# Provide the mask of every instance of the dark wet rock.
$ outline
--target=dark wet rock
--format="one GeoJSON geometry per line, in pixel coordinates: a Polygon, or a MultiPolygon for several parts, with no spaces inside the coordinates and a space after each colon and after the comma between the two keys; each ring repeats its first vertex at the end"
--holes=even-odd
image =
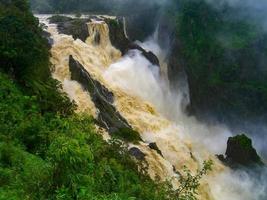
{"type": "Polygon", "coordinates": [[[163,155],[159,148],[158,147],[156,143],[151,143],[150,142],[149,147],[154,150],[160,155],[163,157],[163,155]]]}
{"type": "Polygon", "coordinates": [[[147,51],[137,44],[136,43],[132,43],[128,46],[128,50],[139,50],[146,59],[152,64],[157,66],[161,65],[159,63],[159,60],[155,54],[150,51],[147,51]]]}
{"type": "Polygon", "coordinates": [[[55,15],[49,18],[49,23],[56,23],[54,24],[68,22],[72,20],[72,18],[70,17],[65,16],[61,15],[55,15]]]}
{"type": "Polygon", "coordinates": [[[244,134],[242,135],[238,135],[234,137],[231,137],[229,138],[227,143],[226,158],[227,159],[242,165],[253,164],[253,163],[257,164],[262,163],[261,159],[257,153],[255,149],[252,145],[252,140],[245,135],[244,134]]]}
{"type": "Polygon", "coordinates": [[[230,137],[228,140],[227,144],[226,157],[222,155],[218,155],[217,157],[223,162],[232,167],[241,166],[250,167],[248,166],[255,165],[263,165],[263,163],[252,144],[252,140],[245,135],[243,133],[242,135],[238,135],[234,137],[230,137]]]}
{"type": "Polygon", "coordinates": [[[140,5],[137,12],[132,13],[132,11],[130,15],[126,14],[126,19],[127,33],[132,41],[137,41],[135,40],[143,41],[147,38],[152,35],[156,28],[158,21],[158,9],[157,7],[151,8],[147,10],[146,9],[143,5],[140,5]]]}
{"type": "Polygon", "coordinates": [[[182,176],[182,174],[178,171],[174,165],[172,165],[173,171],[175,173],[179,176],[182,176]]]}
{"type": "Polygon", "coordinates": [[[111,43],[113,46],[121,51],[123,55],[127,53],[128,49],[129,46],[131,42],[130,41],[126,36],[124,30],[123,18],[111,19],[106,18],[105,21],[108,24],[109,28],[109,35],[111,43]]]}
{"type": "Polygon", "coordinates": [[[48,45],[49,49],[51,49],[54,42],[52,38],[51,39],[51,34],[48,32],[44,30],[42,32],[42,37],[43,37],[48,41],[48,45]]]}
{"type": "Polygon", "coordinates": [[[82,65],[71,56],[69,58],[69,66],[71,74],[71,79],[76,81],[80,83],[86,91],[90,93],[92,100],[99,111],[98,118],[97,120],[100,126],[106,129],[111,134],[121,130],[122,129],[133,129],[124,118],[120,114],[113,105],[114,99],[113,93],[106,88],[99,82],[91,77],[91,75],[86,71],[82,65]]]}
{"type": "Polygon", "coordinates": [[[91,19],[73,18],[72,18],[64,16],[52,16],[49,20],[50,23],[54,23],[57,24],[58,32],[62,34],[71,35],[72,35],[74,39],[79,39],[83,41],[87,41],[86,40],[89,35],[87,24],[90,20],[91,19]]]}
{"type": "Polygon", "coordinates": [[[160,66],[159,65],[159,61],[156,55],[153,53],[149,51],[147,51],[137,44],[132,42],[126,37],[124,29],[123,18],[120,18],[120,17],[116,19],[105,19],[105,22],[108,24],[109,28],[109,33],[111,44],[122,52],[123,55],[127,53],[130,50],[139,50],[146,59],[154,65],[160,66]]]}
{"type": "Polygon", "coordinates": [[[129,151],[129,153],[133,156],[138,160],[143,160],[141,161],[145,160],[145,156],[146,156],[141,150],[136,147],[132,147],[129,151]]]}
{"type": "Polygon", "coordinates": [[[44,30],[42,32],[42,36],[47,39],[49,39],[51,36],[52,35],[48,32],[44,30]]]}
{"type": "Polygon", "coordinates": [[[224,163],[226,163],[226,159],[224,155],[222,154],[218,154],[220,155],[216,155],[218,159],[224,163]]]}
{"type": "Polygon", "coordinates": [[[176,38],[173,42],[171,49],[171,50],[168,61],[168,76],[170,81],[170,85],[172,89],[178,91],[178,89],[181,85],[181,81],[183,81],[184,80],[186,76],[186,72],[185,71],[186,65],[180,52],[182,51],[182,47],[181,42],[177,39],[176,38]]]}

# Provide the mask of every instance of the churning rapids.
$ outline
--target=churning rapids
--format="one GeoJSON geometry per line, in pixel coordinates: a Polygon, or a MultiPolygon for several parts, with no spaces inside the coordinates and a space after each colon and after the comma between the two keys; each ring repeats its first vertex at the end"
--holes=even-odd
{"type": "MultiPolygon", "coordinates": [[[[145,158],[149,165],[149,175],[154,179],[157,175],[163,180],[167,179],[171,181],[174,187],[178,187],[177,174],[174,170],[181,171],[185,164],[193,172],[200,168],[204,160],[211,159],[215,162],[212,171],[201,182],[200,194],[199,199],[204,200],[266,200],[266,179],[262,177],[254,177],[242,171],[233,171],[220,162],[215,155],[225,151],[227,138],[232,135],[226,127],[220,125],[208,126],[199,122],[193,117],[186,116],[183,112],[183,107],[187,99],[187,88],[181,88],[179,93],[175,94],[170,91],[166,74],[166,65],[164,61],[164,53],[157,44],[156,36],[149,38],[145,43],[138,43],[145,49],[151,50],[158,56],[162,68],[155,67],[137,50],[133,50],[122,57],[121,52],[112,46],[109,37],[109,27],[104,21],[94,21],[87,24],[89,36],[84,43],[80,39],[74,40],[72,36],[57,33],[57,25],[48,23],[48,15],[38,15],[40,22],[46,24],[46,29],[51,35],[53,42],[51,50],[51,62],[54,66],[53,77],[61,82],[64,90],[73,101],[78,105],[77,112],[87,112],[97,118],[98,112],[88,92],[84,91],[82,86],[77,82],[71,80],[69,68],[69,56],[72,55],[75,60],[79,61],[91,76],[98,81],[114,94],[115,101],[114,105],[119,113],[125,118],[132,127],[140,133],[144,142],[134,146],[140,149],[146,156],[145,158]],[[147,146],[150,142],[155,142],[162,153],[163,157],[147,146]],[[99,44],[93,43],[97,34],[101,34],[99,44]]],[[[103,131],[99,131],[103,133],[104,138],[108,138],[108,134],[103,131]]]]}

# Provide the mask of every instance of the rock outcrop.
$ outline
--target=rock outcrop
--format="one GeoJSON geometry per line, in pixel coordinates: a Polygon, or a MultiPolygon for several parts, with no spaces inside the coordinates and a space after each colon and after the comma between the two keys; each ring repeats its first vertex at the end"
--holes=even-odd
{"type": "Polygon", "coordinates": [[[145,156],[146,156],[141,150],[136,147],[132,147],[131,149],[130,147],[129,153],[133,156],[138,160],[140,160],[144,161],[145,160],[145,156]]]}
{"type": "Polygon", "coordinates": [[[105,21],[108,25],[109,29],[109,35],[111,43],[113,46],[121,51],[123,55],[127,53],[128,49],[129,46],[131,42],[127,37],[125,32],[123,20],[122,18],[112,19],[106,18],[105,21]]]}
{"type": "Polygon", "coordinates": [[[42,32],[42,37],[43,37],[47,40],[48,44],[47,42],[49,49],[51,49],[54,42],[52,38],[51,39],[51,34],[48,32],[44,30],[42,32]]]}
{"type": "Polygon", "coordinates": [[[50,19],[50,23],[54,23],[58,25],[57,26],[59,33],[68,35],[72,35],[74,39],[79,39],[83,41],[85,41],[89,35],[87,24],[90,20],[91,19],[73,18],[72,18],[64,16],[59,16],[55,15],[57,16],[52,16],[50,19]]]}
{"type": "Polygon", "coordinates": [[[150,61],[153,65],[159,66],[159,60],[155,54],[150,51],[147,51],[137,44],[129,40],[125,34],[125,29],[122,18],[112,19],[108,19],[108,18],[104,21],[108,24],[109,28],[109,33],[111,44],[122,52],[123,55],[127,53],[130,50],[139,50],[146,59],[150,61]]]}
{"type": "Polygon", "coordinates": [[[243,166],[248,167],[252,165],[262,165],[263,163],[252,144],[252,140],[245,135],[243,133],[242,135],[238,135],[234,137],[230,137],[227,142],[226,158],[222,155],[217,156],[221,161],[230,166],[234,168],[238,166],[243,166]]]}
{"type": "Polygon", "coordinates": [[[106,129],[111,134],[121,130],[119,129],[132,129],[128,123],[120,114],[113,105],[114,99],[113,93],[111,92],[99,82],[91,77],[91,75],[86,71],[82,65],[71,56],[69,58],[69,67],[71,74],[71,79],[76,81],[80,83],[86,91],[88,91],[96,107],[99,111],[97,120],[100,126],[106,129]]]}
{"type": "Polygon", "coordinates": [[[156,143],[151,143],[149,144],[149,148],[150,148],[154,150],[160,155],[163,157],[163,155],[161,151],[158,147],[156,143]]]}
{"type": "Polygon", "coordinates": [[[146,59],[152,64],[156,66],[157,66],[161,65],[159,64],[159,60],[155,54],[150,51],[147,51],[137,44],[135,43],[131,43],[128,47],[128,51],[131,50],[139,50],[146,59]]]}

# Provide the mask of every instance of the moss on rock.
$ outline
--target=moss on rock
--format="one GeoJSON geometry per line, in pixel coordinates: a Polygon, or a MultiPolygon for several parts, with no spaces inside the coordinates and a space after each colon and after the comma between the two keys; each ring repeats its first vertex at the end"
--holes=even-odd
{"type": "Polygon", "coordinates": [[[226,161],[231,164],[236,164],[240,165],[247,166],[254,164],[263,164],[263,163],[260,158],[252,144],[252,140],[245,135],[246,134],[242,134],[234,137],[230,137],[228,140],[227,145],[226,156],[226,161]]]}

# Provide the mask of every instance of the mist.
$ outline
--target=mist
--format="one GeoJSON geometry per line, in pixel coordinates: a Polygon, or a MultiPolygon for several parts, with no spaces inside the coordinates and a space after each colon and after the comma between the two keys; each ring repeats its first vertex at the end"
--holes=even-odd
{"type": "Polygon", "coordinates": [[[235,10],[234,14],[232,16],[228,16],[229,19],[235,20],[239,19],[244,20],[255,25],[257,25],[265,31],[267,31],[267,1],[263,0],[223,0],[219,1],[213,0],[206,0],[209,4],[213,5],[214,8],[219,9],[223,9],[227,6],[235,10]]]}
{"type": "MultiPolygon", "coordinates": [[[[169,84],[163,69],[153,65],[147,60],[136,49],[127,54],[117,62],[111,65],[106,71],[104,75],[105,79],[126,91],[130,94],[138,96],[144,100],[152,103],[160,114],[172,121],[182,134],[182,138],[191,140],[194,145],[194,152],[201,152],[201,149],[206,148],[211,154],[224,154],[228,137],[235,135],[226,125],[218,123],[208,124],[199,121],[193,116],[188,116],[185,112],[185,106],[190,102],[187,84],[178,86],[179,90],[175,92],[170,89],[169,84]]],[[[211,192],[214,196],[216,200],[265,200],[267,197],[267,185],[266,181],[267,175],[267,169],[264,167],[257,167],[253,171],[247,170],[226,170],[225,172],[216,174],[209,179],[211,186],[211,192]]],[[[160,48],[157,38],[155,34],[144,42],[136,42],[147,50],[151,51],[159,57],[162,67],[167,61],[167,51],[160,48]]],[[[253,139],[253,144],[264,158],[266,150],[264,143],[267,138],[262,135],[250,135],[253,139]]],[[[266,128],[247,125],[251,129],[265,129],[266,128]]],[[[147,134],[148,141],[150,136],[147,134]]]]}

